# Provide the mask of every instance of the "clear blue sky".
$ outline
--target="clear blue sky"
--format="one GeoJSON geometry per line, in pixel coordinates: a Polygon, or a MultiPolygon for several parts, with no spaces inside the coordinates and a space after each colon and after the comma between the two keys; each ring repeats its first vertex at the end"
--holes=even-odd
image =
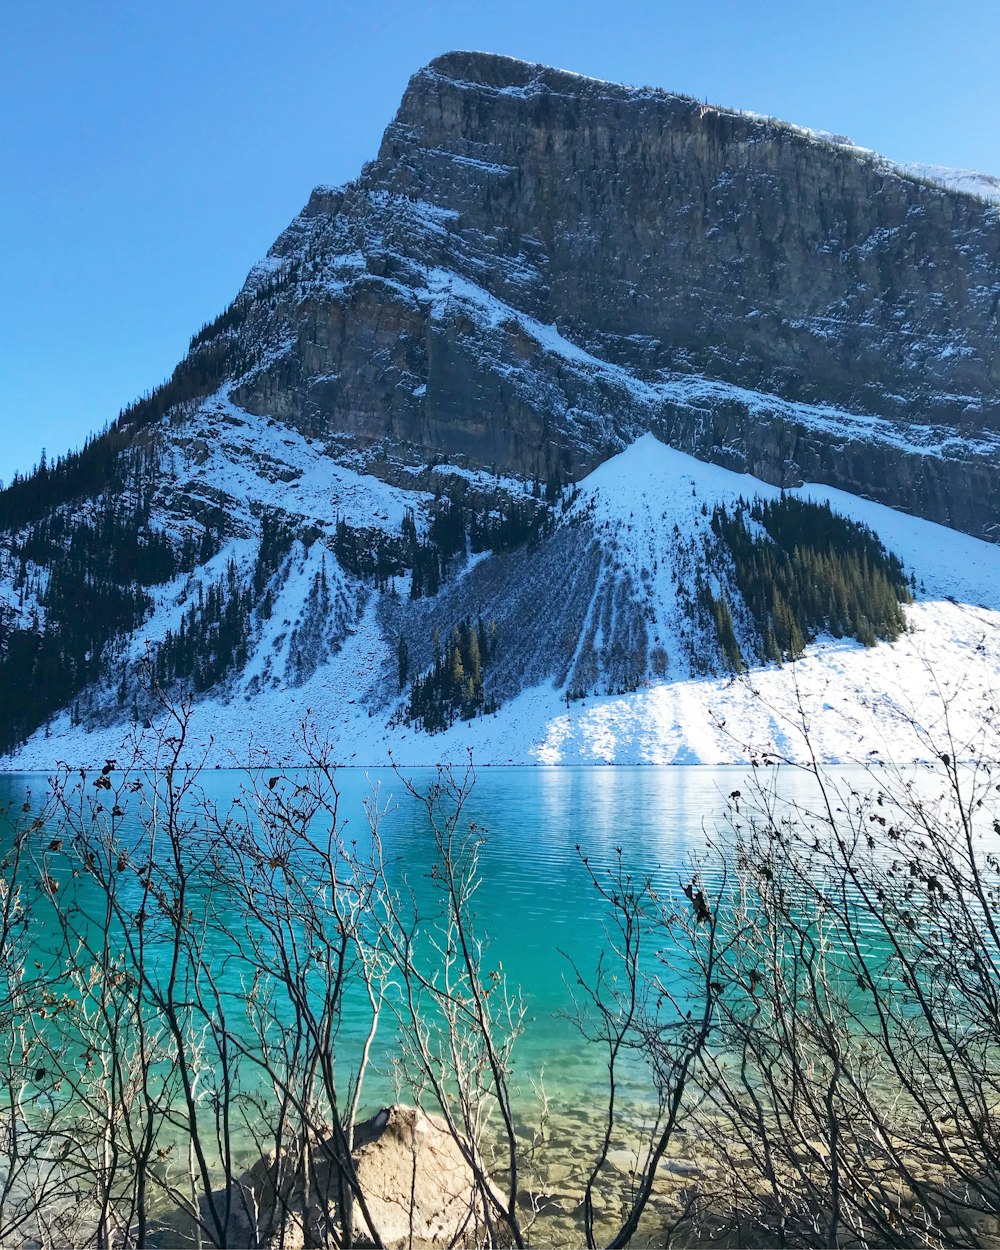
{"type": "Polygon", "coordinates": [[[1000,171],[1000,0],[843,0],[839,3],[664,0],[332,0],[326,3],[283,0],[4,0],[0,10],[0,220],[4,250],[0,311],[0,479],[32,466],[44,445],[51,456],[78,444],[129,401],[167,377],[195,330],[229,303],[250,268],[305,201],[313,184],[346,181],[373,155],[411,73],[439,53],[456,47],[497,51],[613,80],[658,86],[841,133],[897,159],[1000,171]]]}

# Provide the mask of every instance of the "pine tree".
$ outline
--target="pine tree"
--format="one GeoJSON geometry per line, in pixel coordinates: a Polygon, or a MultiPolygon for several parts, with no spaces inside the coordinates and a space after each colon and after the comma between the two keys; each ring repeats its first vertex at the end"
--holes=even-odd
{"type": "Polygon", "coordinates": [[[478,694],[482,686],[482,663],[477,630],[468,629],[468,650],[467,669],[473,691],[478,694]]]}

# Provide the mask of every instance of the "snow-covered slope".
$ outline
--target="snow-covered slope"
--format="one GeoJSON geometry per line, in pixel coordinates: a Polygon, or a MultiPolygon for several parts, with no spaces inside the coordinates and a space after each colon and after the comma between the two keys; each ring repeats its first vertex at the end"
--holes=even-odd
{"type": "MultiPolygon", "coordinates": [[[[940,734],[946,709],[956,737],[972,734],[986,688],[1000,669],[1000,548],[826,487],[804,486],[798,491],[872,527],[916,577],[918,601],[907,609],[910,632],[873,648],[821,637],[797,663],[759,668],[739,677],[693,678],[687,657],[702,644],[678,604],[678,592],[714,504],[780,493],[755,479],[702,463],[644,435],[585,479],[539,551],[517,563],[517,576],[529,583],[524,603],[510,593],[503,555],[484,554],[469,560],[422,610],[456,620],[466,593],[481,604],[492,594],[510,613],[499,621],[499,654],[530,677],[533,617],[544,617],[551,630],[536,646],[543,652],[562,629],[567,636],[567,656],[545,680],[504,687],[514,692],[498,711],[433,735],[398,723],[400,697],[395,683],[397,599],[367,589],[338,568],[328,545],[336,516],[351,512],[390,527],[425,498],[345,468],[327,475],[322,453],[297,436],[247,426],[233,439],[239,414],[221,403],[215,413],[230,422],[225,454],[218,442],[195,470],[228,482],[244,499],[273,488],[257,466],[246,479],[238,476],[240,438],[270,446],[272,468],[298,466],[297,499],[318,530],[314,542],[293,544],[271,612],[247,665],[221,695],[209,695],[194,709],[192,747],[222,766],[302,758],[296,744],[300,724],[308,717],[344,765],[417,764],[464,758],[470,747],[478,764],[659,763],[732,762],[755,750],[797,753],[796,729],[804,717],[824,758],[851,761],[876,750],[888,758],[915,758],[930,751],[913,729],[940,734]],[[635,633],[638,617],[644,622],[643,646],[664,656],[657,675],[624,695],[581,694],[582,673],[593,672],[597,689],[613,667],[611,644],[635,633]],[[555,565],[568,551],[580,561],[564,571],[567,586],[585,586],[578,607],[555,591],[555,565]],[[325,575],[332,608],[310,622],[310,594],[325,575]],[[291,667],[292,649],[312,638],[311,663],[291,667]],[[588,670],[580,654],[586,644],[591,654],[588,670]]],[[[103,726],[96,707],[90,724],[73,725],[68,713],[58,717],[6,762],[16,769],[49,769],[60,759],[84,765],[119,756],[130,726],[119,719],[103,726]]],[[[156,612],[133,642],[133,656],[172,625],[210,568],[163,589],[156,612]]],[[[245,559],[252,540],[236,539],[214,562],[245,559]]]]}
{"type": "Polygon", "coordinates": [[[917,163],[895,165],[905,175],[937,183],[947,189],[973,195],[994,203],[1000,203],[1000,177],[972,170],[956,169],[945,166],[917,163]]]}

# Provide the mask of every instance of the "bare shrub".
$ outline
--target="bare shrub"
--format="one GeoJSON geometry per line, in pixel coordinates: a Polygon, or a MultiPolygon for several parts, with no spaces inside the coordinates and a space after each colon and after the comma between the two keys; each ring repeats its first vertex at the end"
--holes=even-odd
{"type": "MultiPolygon", "coordinates": [[[[444,1237],[453,1244],[524,1245],[546,1235],[537,1194],[546,1159],[549,1101],[540,1083],[534,1103],[524,1096],[515,1058],[526,1006],[491,950],[476,913],[482,831],[468,815],[474,772],[441,770],[429,786],[407,785],[433,839],[423,884],[392,882],[383,861],[377,794],[358,842],[347,838],[329,746],[304,730],[301,772],[252,771],[236,799],[220,809],[187,747],[190,708],[166,705],[168,726],[153,746],[92,775],[64,770],[45,809],[11,812],[0,882],[0,1126],[6,1163],[0,1175],[0,1242],[139,1247],[165,1235],[196,1245],[381,1245],[389,1228],[360,1160],[389,1121],[413,1144],[431,1129],[446,1134],[458,1221],[444,1237]],[[393,1060],[398,1096],[423,1110],[363,1119],[372,1067],[393,1060]],[[29,916],[46,935],[29,946],[29,916]]],[[[927,764],[910,769],[877,762],[838,781],[807,751],[804,766],[758,756],[749,781],[731,794],[731,824],[666,892],[617,849],[608,865],[580,857],[605,919],[597,967],[567,965],[581,1038],[605,1061],[606,1086],[579,1132],[576,1228],[588,1247],[723,1237],[740,1245],[983,1246],[998,1237],[1000,1202],[1000,814],[996,707],[986,701],[975,740],[959,742],[949,730],[947,698],[940,727],[924,740],[927,764]],[[693,1137],[706,1170],[662,1200],[664,1171],[693,1137]]],[[[423,1227],[410,1205],[408,1238],[423,1227]]]]}
{"type": "Polygon", "coordinates": [[[872,760],[849,781],[836,781],[808,749],[795,792],[776,782],[775,757],[757,757],[753,782],[733,798],[731,839],[724,849],[734,864],[736,881],[716,969],[718,1034],[705,1080],[714,1112],[704,1120],[731,1179],[728,1226],[758,1244],[790,1246],[978,1246],[996,1241],[1000,1204],[1000,887],[996,707],[987,699],[974,737],[958,742],[951,729],[947,700],[934,732],[911,725],[928,762],[908,768],[872,760]]]}

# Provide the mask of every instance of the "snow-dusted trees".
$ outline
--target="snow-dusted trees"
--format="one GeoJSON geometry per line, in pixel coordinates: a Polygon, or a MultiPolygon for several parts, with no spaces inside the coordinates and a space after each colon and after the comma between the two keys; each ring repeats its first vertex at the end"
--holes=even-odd
{"type": "MultiPolygon", "coordinates": [[[[0,750],[9,750],[104,672],[122,637],[138,627],[153,603],[148,588],[168,581],[179,569],[194,563],[197,543],[175,543],[151,522],[155,459],[140,445],[120,455],[110,491],[79,517],[58,508],[46,514],[41,505],[47,497],[55,504],[65,484],[61,460],[52,468],[42,468],[22,487],[16,483],[0,494],[0,522],[6,559],[15,570],[12,589],[35,604],[34,612],[8,613],[0,622],[0,750]]],[[[88,464],[86,450],[76,459],[88,464]]]]}

